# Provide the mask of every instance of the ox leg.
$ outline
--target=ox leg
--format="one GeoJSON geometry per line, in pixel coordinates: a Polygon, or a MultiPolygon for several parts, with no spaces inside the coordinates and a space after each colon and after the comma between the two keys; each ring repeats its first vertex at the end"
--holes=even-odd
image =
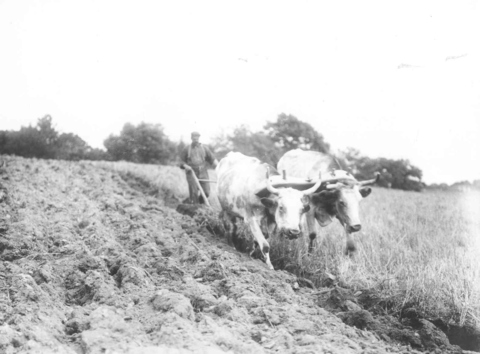
{"type": "Polygon", "coordinates": [[[311,233],[309,236],[309,241],[308,254],[311,255],[316,247],[316,233],[311,233]]]}
{"type": "Polygon", "coordinates": [[[235,216],[230,215],[226,212],[222,210],[219,216],[223,223],[226,233],[227,243],[231,246],[236,246],[237,228],[237,221],[235,216]]]}
{"type": "Polygon", "coordinates": [[[261,220],[260,225],[262,233],[264,234],[266,239],[267,239],[276,232],[277,227],[274,216],[273,216],[269,214],[261,218],[261,220]]]}
{"type": "Polygon", "coordinates": [[[258,243],[255,241],[253,242],[252,251],[249,253],[250,257],[252,257],[258,247],[258,243]]]}
{"type": "Polygon", "coordinates": [[[232,239],[231,235],[232,227],[230,219],[227,214],[224,210],[222,210],[219,215],[219,217],[221,220],[223,224],[223,226],[225,230],[227,242],[230,245],[232,245],[231,239],[232,239]]]}
{"type": "Polygon", "coordinates": [[[303,223],[305,229],[303,233],[309,237],[308,254],[312,254],[316,244],[317,230],[315,217],[312,211],[312,207],[311,210],[305,214],[305,220],[303,223]]]}
{"type": "Polygon", "coordinates": [[[237,218],[234,216],[233,215],[230,219],[232,227],[231,234],[231,241],[236,249],[238,249],[238,233],[237,218]]]}
{"type": "Polygon", "coordinates": [[[269,251],[270,247],[268,242],[265,238],[261,230],[259,220],[257,220],[253,217],[246,221],[249,226],[251,231],[260,250],[265,259],[265,261],[268,267],[273,270],[274,269],[272,264],[271,263],[269,255],[269,251]]]}
{"type": "Polygon", "coordinates": [[[349,232],[347,228],[349,227],[341,220],[341,219],[337,217],[340,222],[344,228],[346,236],[346,242],[345,255],[352,257],[356,251],[356,246],[353,233],[349,232]]]}
{"type": "Polygon", "coordinates": [[[345,255],[352,256],[353,256],[356,250],[356,245],[354,239],[353,233],[348,233],[350,232],[346,231],[346,244],[345,255]]]}

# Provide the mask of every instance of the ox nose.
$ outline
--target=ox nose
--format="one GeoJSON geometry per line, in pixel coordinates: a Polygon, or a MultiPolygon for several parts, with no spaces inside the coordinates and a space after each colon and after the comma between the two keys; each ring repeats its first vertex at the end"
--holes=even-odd
{"type": "Polygon", "coordinates": [[[299,237],[301,231],[298,229],[289,229],[288,231],[288,235],[290,239],[294,239],[298,238],[298,235],[299,237]]]}
{"type": "Polygon", "coordinates": [[[361,229],[361,225],[359,224],[355,225],[351,225],[348,227],[348,231],[351,233],[360,231],[361,229]]]}

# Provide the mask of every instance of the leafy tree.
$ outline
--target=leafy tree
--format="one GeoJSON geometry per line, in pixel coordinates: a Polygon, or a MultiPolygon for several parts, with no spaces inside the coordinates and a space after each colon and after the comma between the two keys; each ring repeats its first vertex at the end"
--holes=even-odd
{"type": "Polygon", "coordinates": [[[257,157],[262,161],[275,165],[282,153],[281,149],[275,145],[271,138],[264,132],[253,132],[245,125],[241,125],[234,129],[233,134],[227,135],[222,133],[214,138],[213,148],[217,153],[217,157],[221,158],[226,155],[229,151],[237,151],[249,156],[257,157]]]}
{"type": "Polygon", "coordinates": [[[478,178],[476,181],[475,179],[472,183],[473,187],[478,190],[480,190],[480,181],[478,178]]]}
{"type": "Polygon", "coordinates": [[[127,141],[123,139],[119,136],[115,136],[112,134],[104,141],[104,145],[106,149],[108,154],[113,158],[111,159],[115,161],[119,160],[132,161],[134,157],[133,156],[133,148],[129,147],[127,141]]]}
{"type": "Polygon", "coordinates": [[[106,160],[111,160],[112,158],[108,153],[108,152],[102,149],[88,147],[83,157],[84,160],[103,160],[108,161],[106,160]]]}
{"type": "Polygon", "coordinates": [[[438,190],[447,191],[449,188],[448,184],[444,183],[439,184],[433,183],[435,184],[431,184],[425,187],[428,189],[433,190],[438,190]]]}
{"type": "Polygon", "coordinates": [[[347,170],[354,175],[359,175],[360,173],[361,166],[363,166],[368,158],[361,155],[360,151],[352,147],[348,147],[345,151],[341,151],[337,154],[336,158],[337,158],[340,164],[341,169],[347,170]]]}
{"type": "Polygon", "coordinates": [[[6,131],[0,131],[0,153],[8,153],[6,149],[7,147],[8,140],[10,135],[10,132],[6,131]]]}
{"type": "Polygon", "coordinates": [[[319,133],[309,124],[300,120],[294,116],[282,113],[278,117],[276,122],[268,122],[264,127],[269,137],[285,152],[292,149],[300,148],[306,150],[314,150],[326,153],[329,153],[329,144],[325,142],[323,136],[319,133]]]}
{"type": "Polygon", "coordinates": [[[49,114],[38,120],[35,126],[22,127],[17,131],[0,131],[0,153],[11,154],[26,157],[46,158],[72,160],[89,159],[93,160],[108,159],[107,153],[100,149],[93,149],[82,139],[78,135],[71,133],[65,133],[59,134],[54,127],[52,118],[49,114]]]}
{"type": "Polygon", "coordinates": [[[265,132],[252,132],[245,126],[243,125],[234,130],[234,134],[230,137],[230,141],[232,142],[234,150],[239,151],[249,156],[253,156],[258,158],[262,161],[274,165],[278,162],[282,152],[274,143],[270,137],[265,132]]]}
{"type": "Polygon", "coordinates": [[[77,160],[84,159],[86,155],[88,150],[91,149],[86,142],[77,135],[72,133],[63,133],[57,138],[55,145],[55,159],[73,160],[77,160]]]}
{"type": "Polygon", "coordinates": [[[372,159],[362,155],[358,152],[360,151],[350,148],[342,154],[352,167],[352,172],[358,180],[371,179],[375,172],[381,172],[381,177],[378,183],[380,186],[398,189],[419,191],[423,189],[424,185],[421,180],[422,176],[422,172],[419,168],[414,166],[407,160],[395,160],[384,158],[380,158],[372,159]]]}
{"type": "Polygon", "coordinates": [[[57,138],[58,138],[58,132],[54,129],[51,116],[47,115],[42,118],[38,119],[36,126],[21,127],[20,131],[15,131],[3,132],[3,136],[2,149],[4,153],[13,154],[25,157],[50,158],[54,158],[57,138]]]}
{"type": "Polygon", "coordinates": [[[176,155],[175,153],[176,162],[179,163],[181,159],[180,157],[182,152],[185,148],[188,145],[182,140],[177,144],[176,149],[176,155]]]}
{"type": "Polygon", "coordinates": [[[163,132],[163,127],[159,124],[151,124],[142,122],[137,127],[130,123],[125,124],[119,136],[110,135],[104,142],[105,147],[114,160],[123,160],[144,163],[157,163],[164,164],[173,159],[175,155],[175,146],[163,132]]]}
{"type": "Polygon", "coordinates": [[[218,134],[212,138],[212,151],[214,151],[216,156],[218,160],[222,159],[228,152],[233,151],[233,145],[231,141],[230,140],[230,136],[228,135],[223,131],[222,132],[218,134]]]}
{"type": "Polygon", "coordinates": [[[58,132],[54,129],[51,115],[47,115],[42,118],[38,119],[37,126],[36,128],[39,134],[41,141],[44,142],[46,146],[52,147],[56,144],[58,136],[58,132]]]}
{"type": "Polygon", "coordinates": [[[473,190],[475,187],[475,185],[467,180],[462,180],[464,181],[459,181],[452,184],[448,187],[449,190],[460,191],[464,191],[464,192],[473,190]]]}

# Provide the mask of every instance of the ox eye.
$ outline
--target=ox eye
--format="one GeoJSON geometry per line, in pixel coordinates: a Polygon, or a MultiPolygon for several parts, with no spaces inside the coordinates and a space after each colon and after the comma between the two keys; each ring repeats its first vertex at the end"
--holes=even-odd
{"type": "Polygon", "coordinates": [[[345,207],[346,205],[347,204],[343,201],[339,201],[339,205],[342,207],[345,207]]]}

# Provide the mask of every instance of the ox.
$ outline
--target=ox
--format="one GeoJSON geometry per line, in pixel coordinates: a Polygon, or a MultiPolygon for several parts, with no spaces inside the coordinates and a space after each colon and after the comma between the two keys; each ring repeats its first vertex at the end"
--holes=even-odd
{"type": "Polygon", "coordinates": [[[273,231],[279,231],[291,239],[297,238],[301,233],[300,228],[301,216],[308,210],[310,201],[309,195],[319,188],[322,180],[317,181],[314,186],[306,190],[302,191],[288,187],[280,187],[271,181],[269,174],[270,168],[277,177],[279,173],[272,167],[253,157],[249,157],[237,152],[230,152],[221,160],[216,168],[217,180],[217,195],[222,208],[221,217],[228,226],[227,236],[229,240],[235,239],[237,230],[236,223],[238,218],[243,219],[248,226],[254,238],[254,246],[259,248],[269,268],[273,269],[269,255],[269,244],[266,239],[273,231]]]}
{"type": "Polygon", "coordinates": [[[308,179],[315,175],[322,175],[322,186],[310,197],[310,211],[305,215],[304,232],[309,235],[310,241],[308,250],[311,254],[317,234],[315,219],[322,228],[331,223],[335,217],[339,220],[345,230],[347,239],[345,253],[350,256],[356,249],[353,233],[360,231],[361,225],[359,214],[359,202],[370,194],[372,190],[366,186],[375,183],[380,176],[377,172],[376,178],[359,182],[348,172],[341,170],[334,170],[338,165],[333,157],[316,151],[306,151],[298,149],[289,151],[282,156],[277,165],[278,170],[286,171],[287,176],[308,179]]]}

